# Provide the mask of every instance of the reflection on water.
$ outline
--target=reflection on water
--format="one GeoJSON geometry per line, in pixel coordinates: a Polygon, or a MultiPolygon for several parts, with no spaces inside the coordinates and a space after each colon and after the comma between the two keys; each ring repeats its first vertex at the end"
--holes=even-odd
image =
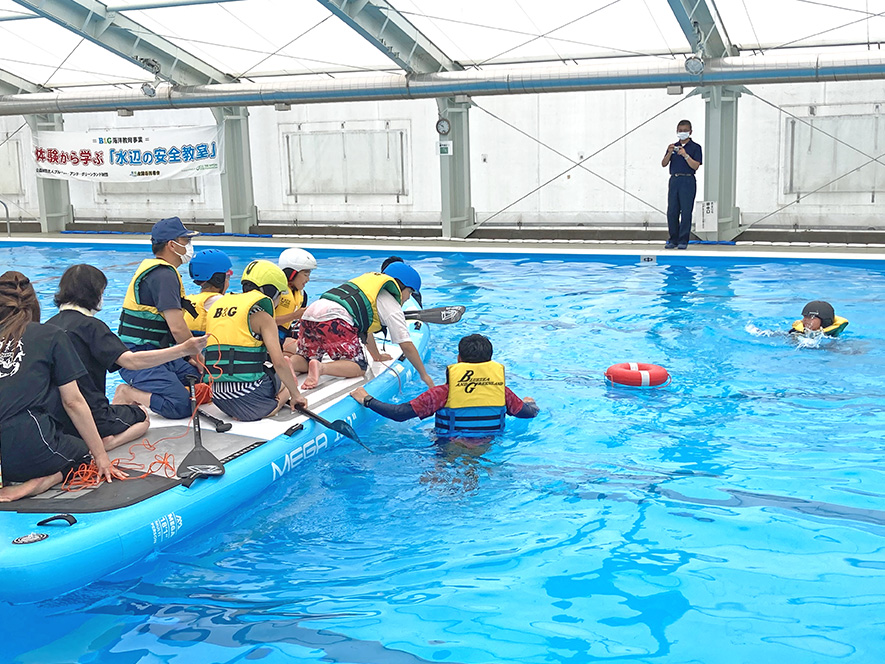
{"type": "MultiPolygon", "coordinates": [[[[376,422],[360,433],[376,454],[351,444],[337,446],[214,527],[107,579],[56,600],[26,607],[0,607],[4,661],[237,662],[514,662],[519,664],[629,662],[876,662],[881,646],[885,463],[885,331],[877,324],[878,304],[885,296],[885,277],[878,268],[836,263],[796,281],[794,264],[720,261],[638,267],[631,258],[599,260],[407,254],[422,275],[425,306],[464,304],[468,309],[460,324],[434,327],[428,370],[440,383],[463,334],[489,334],[513,390],[536,399],[542,411],[535,421],[509,420],[506,435],[475,447],[432,440],[432,422],[376,422]],[[785,311],[817,298],[832,300],[852,323],[843,335],[808,348],[786,338],[785,311]],[[604,384],[605,367],[627,360],[666,366],[674,380],[663,390],[636,390],[604,384]]],[[[105,267],[111,285],[101,317],[113,326],[137,253],[85,249],[76,258],[105,267]]],[[[311,296],[378,265],[383,253],[337,254],[318,249],[319,269],[312,274],[311,296]]],[[[55,280],[72,257],[67,249],[16,253],[16,265],[38,281],[45,318],[51,315],[55,280]]],[[[254,257],[276,259],[277,249],[233,248],[235,272],[254,257]]],[[[424,385],[406,384],[398,401],[419,395],[424,385]]],[[[0,260],[12,261],[11,250],[0,248],[0,260]]]]}

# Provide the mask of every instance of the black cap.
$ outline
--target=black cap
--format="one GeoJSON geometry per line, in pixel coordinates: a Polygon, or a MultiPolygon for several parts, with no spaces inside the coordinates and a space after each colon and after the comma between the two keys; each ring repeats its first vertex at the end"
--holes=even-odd
{"type": "Polygon", "coordinates": [[[834,310],[831,304],[825,301],[812,301],[805,305],[802,312],[803,317],[810,316],[814,316],[820,318],[822,327],[826,328],[833,324],[835,319],[835,315],[834,310]]]}

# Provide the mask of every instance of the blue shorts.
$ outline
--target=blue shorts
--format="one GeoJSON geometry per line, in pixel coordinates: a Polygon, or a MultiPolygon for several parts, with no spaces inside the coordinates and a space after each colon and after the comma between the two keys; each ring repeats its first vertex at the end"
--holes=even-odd
{"type": "MultiPolygon", "coordinates": [[[[135,370],[121,368],[119,371],[121,378],[131,386],[135,388],[151,394],[150,409],[168,419],[190,418],[192,411],[187,387],[189,374],[199,378],[199,370],[184,359],[180,358],[152,368],[135,370]]],[[[143,350],[156,350],[151,346],[128,346],[132,352],[143,350]]]]}

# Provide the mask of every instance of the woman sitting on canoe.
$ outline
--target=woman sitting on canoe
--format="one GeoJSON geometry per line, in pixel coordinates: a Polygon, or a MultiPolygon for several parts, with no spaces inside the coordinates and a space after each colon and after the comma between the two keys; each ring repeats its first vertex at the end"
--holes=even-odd
{"type": "MultiPolygon", "coordinates": [[[[106,451],[143,436],[147,432],[149,424],[148,410],[139,404],[115,402],[112,406],[106,396],[106,375],[122,368],[134,370],[154,367],[176,359],[198,354],[206,345],[205,337],[195,337],[175,346],[155,350],[131,351],[103,321],[95,317],[95,313],[101,309],[107,280],[102,271],[90,265],[80,264],[69,267],[61,278],[55,300],[60,312],[46,322],[64,330],[87,371],[77,382],[81,393],[88,403],[106,451]]],[[[64,417],[64,432],[74,434],[75,430],[72,423],[64,417]]]]}
{"type": "Polygon", "coordinates": [[[125,474],[112,466],[97,430],[88,405],[78,389],[77,379],[86,375],[86,371],[64,332],[57,327],[39,324],[40,308],[33,286],[25,275],[14,270],[0,275],[0,455],[3,484],[21,483],[0,488],[0,501],[7,502],[40,493],[63,480],[67,473],[92,457],[97,467],[99,477],[109,482],[114,478],[124,478],[125,474]],[[80,437],[64,433],[60,421],[63,411],[70,417],[80,437]]]}

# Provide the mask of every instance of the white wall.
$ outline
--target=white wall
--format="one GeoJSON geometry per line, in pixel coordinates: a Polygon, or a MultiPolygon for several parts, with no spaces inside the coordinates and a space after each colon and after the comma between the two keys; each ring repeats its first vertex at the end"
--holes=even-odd
{"type": "MultiPolygon", "coordinates": [[[[490,223],[663,227],[666,207],[667,171],[659,166],[666,145],[674,140],[676,122],[685,117],[694,123],[694,137],[704,144],[704,101],[698,96],[679,98],[658,89],[477,98],[470,116],[473,203],[480,221],[496,215],[490,223]],[[615,187],[579,167],[555,179],[572,164],[540,143],[548,145],[575,160],[599,152],[584,164],[615,187]],[[527,138],[505,121],[539,140],[527,138]]],[[[291,224],[364,222],[394,224],[434,224],[439,222],[440,200],[435,101],[377,102],[305,105],[280,112],[263,106],[249,110],[255,199],[261,221],[291,224]],[[407,195],[293,195],[289,192],[285,133],[327,127],[351,129],[405,128],[407,195]]],[[[737,199],[746,226],[795,200],[795,195],[784,194],[785,134],[787,115],[762,99],[804,118],[814,116],[879,114],[883,88],[880,82],[755,86],[739,100],[737,199]]],[[[220,219],[223,214],[218,176],[202,178],[194,194],[101,195],[92,183],[71,182],[71,195],[78,219],[151,220],[175,214],[189,220],[220,219]]],[[[760,227],[883,227],[880,192],[821,192],[762,221],[760,227]]],[[[99,128],[214,124],[210,110],[140,112],[127,119],[113,113],[66,115],[66,130],[75,131],[99,128]]],[[[10,140],[18,143],[23,157],[20,193],[4,196],[14,214],[20,205],[23,218],[37,217],[36,181],[30,154],[30,133],[27,126],[10,140]]],[[[872,136],[856,147],[876,156],[885,153],[885,137],[872,136]]],[[[21,118],[0,118],[0,140],[23,124],[21,118]]],[[[821,159],[820,170],[838,177],[833,163],[821,159]]],[[[703,188],[703,167],[699,177],[699,199],[703,188]]],[[[851,150],[834,144],[834,150],[851,150]]],[[[865,168],[885,168],[875,163],[865,168]]]]}

